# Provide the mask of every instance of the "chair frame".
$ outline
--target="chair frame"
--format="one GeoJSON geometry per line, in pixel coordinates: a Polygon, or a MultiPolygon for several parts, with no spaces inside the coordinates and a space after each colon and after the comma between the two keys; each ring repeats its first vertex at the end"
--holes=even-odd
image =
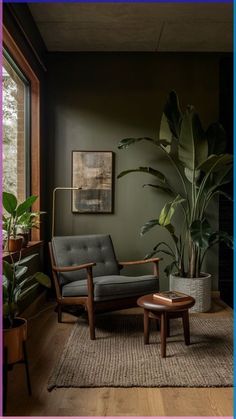
{"type": "MultiPolygon", "coordinates": [[[[49,244],[49,249],[52,271],[56,294],[56,298],[58,314],[58,322],[62,323],[62,307],[65,305],[83,305],[88,314],[88,318],[90,334],[90,339],[95,340],[95,312],[115,311],[114,310],[129,308],[137,306],[137,298],[143,295],[137,294],[136,296],[119,299],[104,301],[94,301],[94,292],[93,273],[92,268],[97,264],[93,262],[74,266],[68,266],[62,267],[56,266],[51,241],[49,244]],[[75,297],[63,297],[61,291],[61,287],[59,283],[57,273],[64,272],[70,272],[82,270],[85,269],[87,273],[87,283],[88,295],[75,297]]],[[[160,258],[150,258],[150,259],[122,262],[118,262],[118,266],[120,270],[126,266],[140,265],[150,263],[154,263],[153,273],[159,281],[159,261],[163,260],[160,258]]]]}

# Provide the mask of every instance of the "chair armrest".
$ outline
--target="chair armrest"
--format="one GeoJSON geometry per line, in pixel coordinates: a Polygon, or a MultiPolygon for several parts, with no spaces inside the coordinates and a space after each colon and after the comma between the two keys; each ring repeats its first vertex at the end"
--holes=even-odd
{"type": "Polygon", "coordinates": [[[123,267],[123,266],[136,265],[150,263],[156,263],[162,260],[162,258],[149,258],[151,259],[147,259],[135,261],[119,262],[119,265],[123,267]]]}
{"type": "Polygon", "coordinates": [[[90,268],[96,265],[96,263],[86,263],[88,264],[84,264],[73,266],[60,267],[56,266],[53,265],[52,267],[53,271],[58,272],[70,272],[79,270],[84,269],[90,268]]]}
{"type": "Polygon", "coordinates": [[[153,269],[153,273],[158,279],[159,277],[159,261],[163,260],[161,259],[163,258],[151,258],[147,259],[135,261],[119,262],[118,265],[121,270],[124,266],[131,266],[145,264],[149,263],[153,263],[154,265],[153,269]]]}

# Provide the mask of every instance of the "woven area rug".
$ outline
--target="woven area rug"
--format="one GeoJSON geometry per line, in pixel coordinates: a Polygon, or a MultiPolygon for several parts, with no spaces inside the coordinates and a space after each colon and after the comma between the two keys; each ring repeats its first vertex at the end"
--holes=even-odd
{"type": "Polygon", "coordinates": [[[232,376],[233,368],[232,318],[218,318],[210,319],[190,317],[191,346],[185,346],[183,337],[182,324],[179,319],[172,319],[171,324],[171,337],[167,339],[167,358],[160,358],[160,335],[155,329],[155,321],[151,321],[150,345],[143,345],[143,315],[111,315],[101,316],[96,319],[96,341],[89,340],[89,332],[87,323],[80,319],[74,327],[60,358],[51,375],[48,384],[48,391],[54,388],[67,387],[226,387],[234,385],[232,376]]]}

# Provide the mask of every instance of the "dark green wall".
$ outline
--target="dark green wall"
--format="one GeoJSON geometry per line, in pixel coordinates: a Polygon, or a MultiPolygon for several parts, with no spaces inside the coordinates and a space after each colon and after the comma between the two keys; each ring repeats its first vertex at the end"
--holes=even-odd
{"type": "MultiPolygon", "coordinates": [[[[205,126],[218,118],[219,75],[218,70],[219,56],[214,54],[100,53],[50,53],[48,57],[48,113],[47,117],[48,131],[48,166],[47,179],[50,192],[48,198],[51,202],[52,188],[58,186],[71,186],[71,150],[112,150],[115,154],[115,178],[121,170],[142,165],[161,167],[171,179],[175,179],[174,175],[161,154],[156,154],[156,150],[149,144],[141,144],[126,151],[119,151],[116,146],[121,138],[132,136],[157,136],[163,105],[170,90],[174,88],[179,95],[182,107],[193,103],[202,117],[202,121],[205,126]]],[[[160,240],[167,238],[166,233],[157,228],[142,238],[138,235],[140,228],[144,222],[157,216],[165,201],[165,195],[141,187],[152,178],[145,175],[133,174],[119,180],[115,179],[115,207],[113,215],[81,215],[71,213],[70,192],[61,192],[58,196],[56,228],[56,235],[100,233],[111,233],[119,260],[125,260],[141,258],[160,240]]],[[[217,286],[218,263],[216,258],[209,257],[206,269],[214,274],[214,287],[217,286]]],[[[162,288],[167,287],[166,276],[162,274],[161,283],[162,288]]],[[[216,213],[212,218],[217,226],[218,221],[216,213]]]]}

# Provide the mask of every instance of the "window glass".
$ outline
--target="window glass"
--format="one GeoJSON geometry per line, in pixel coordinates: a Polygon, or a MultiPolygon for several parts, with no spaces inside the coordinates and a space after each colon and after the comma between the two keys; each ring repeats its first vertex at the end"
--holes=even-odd
{"type": "Polygon", "coordinates": [[[3,190],[9,192],[14,193],[17,197],[19,201],[23,201],[29,192],[28,187],[29,182],[28,169],[29,143],[28,139],[29,131],[29,84],[15,64],[4,56],[2,73],[3,79],[3,165],[3,190]]]}

